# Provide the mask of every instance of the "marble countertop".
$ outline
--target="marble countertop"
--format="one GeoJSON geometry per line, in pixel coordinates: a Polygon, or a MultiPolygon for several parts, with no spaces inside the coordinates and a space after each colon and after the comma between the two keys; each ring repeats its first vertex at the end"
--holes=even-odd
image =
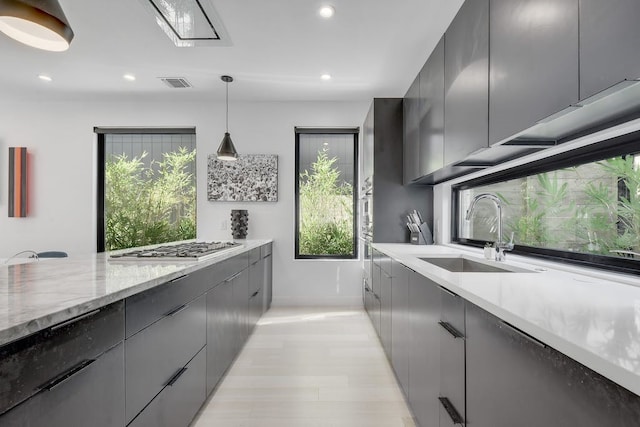
{"type": "Polygon", "coordinates": [[[199,269],[222,261],[272,241],[270,240],[251,240],[243,242],[242,246],[225,251],[203,261],[133,261],[111,260],[107,253],[91,254],[66,258],[33,260],[29,262],[9,265],[0,265],[0,345],[13,341],[53,325],[146,290],[199,269]]]}
{"type": "Polygon", "coordinates": [[[441,246],[424,246],[405,244],[373,244],[375,248],[420,274],[448,289],[631,391],[640,395],[640,279],[633,276],[602,273],[580,274],[578,268],[568,272],[558,264],[533,260],[508,254],[504,263],[483,260],[481,250],[468,250],[461,247],[441,246]],[[531,272],[489,273],[453,273],[418,259],[427,256],[440,257],[463,254],[494,264],[524,268],[531,272]]]}

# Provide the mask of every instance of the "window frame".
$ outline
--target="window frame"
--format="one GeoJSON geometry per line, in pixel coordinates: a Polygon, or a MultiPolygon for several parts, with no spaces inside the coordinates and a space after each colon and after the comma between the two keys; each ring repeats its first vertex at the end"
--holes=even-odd
{"type": "Polygon", "coordinates": [[[295,155],[294,188],[295,199],[294,206],[295,213],[294,232],[294,259],[309,260],[359,260],[358,243],[358,183],[359,176],[358,172],[359,158],[358,145],[359,131],[359,127],[354,127],[342,128],[338,127],[322,128],[316,128],[294,127],[295,139],[295,155]],[[336,134],[353,135],[353,188],[352,201],[353,223],[353,255],[312,255],[300,254],[299,250],[300,246],[299,232],[300,228],[299,192],[300,190],[300,134],[336,134]]]}
{"type": "MultiPolygon", "coordinates": [[[[451,242],[458,244],[479,248],[484,247],[486,241],[459,237],[459,221],[461,213],[459,192],[463,190],[552,171],[633,153],[640,153],[640,130],[629,133],[531,162],[454,185],[451,188],[451,242]]],[[[519,245],[515,245],[511,253],[519,255],[572,264],[585,267],[638,275],[640,271],[640,260],[626,258],[580,253],[561,250],[519,245]]]]}
{"type": "Polygon", "coordinates": [[[196,127],[174,128],[150,127],[148,128],[130,127],[94,127],[94,132],[97,136],[97,146],[96,167],[97,173],[96,210],[97,208],[96,216],[97,220],[96,225],[96,252],[99,253],[105,252],[106,236],[105,197],[106,135],[109,134],[191,134],[196,135],[196,127]]]}

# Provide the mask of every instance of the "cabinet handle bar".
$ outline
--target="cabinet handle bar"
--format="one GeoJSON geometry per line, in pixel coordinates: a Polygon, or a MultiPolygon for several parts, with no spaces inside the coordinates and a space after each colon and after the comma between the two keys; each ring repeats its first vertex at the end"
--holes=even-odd
{"type": "Polygon", "coordinates": [[[74,323],[92,316],[100,312],[101,310],[102,309],[97,309],[79,316],[61,323],[57,325],[52,326],[49,330],[54,331],[74,323]]]}

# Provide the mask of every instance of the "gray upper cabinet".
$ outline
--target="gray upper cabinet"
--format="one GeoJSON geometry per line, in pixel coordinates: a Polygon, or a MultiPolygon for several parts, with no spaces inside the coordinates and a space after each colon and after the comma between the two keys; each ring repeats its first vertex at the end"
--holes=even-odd
{"type": "Polygon", "coordinates": [[[419,176],[427,175],[440,169],[444,166],[444,49],[445,43],[443,36],[420,72],[419,120],[419,176]]]}
{"type": "Polygon", "coordinates": [[[580,0],[580,98],[584,99],[613,85],[625,79],[635,79],[640,78],[640,26],[637,21],[640,16],[640,2],[636,0],[580,0]]]}
{"type": "Polygon", "coordinates": [[[449,165],[462,160],[472,152],[488,146],[489,62],[489,0],[467,0],[462,6],[445,34],[445,115],[445,124],[444,165],[449,165]]]}
{"type": "Polygon", "coordinates": [[[403,144],[404,162],[403,164],[404,176],[403,180],[405,184],[409,183],[413,180],[420,177],[419,145],[420,135],[420,111],[419,107],[420,85],[420,75],[418,75],[408,90],[404,98],[403,109],[403,121],[404,131],[403,144]]]}
{"type": "MultiPolygon", "coordinates": [[[[578,0],[491,0],[489,34],[490,45],[489,144],[504,140],[578,101],[579,94],[578,21],[578,0]]],[[[608,2],[604,2],[603,7],[611,7],[608,2]]]]}

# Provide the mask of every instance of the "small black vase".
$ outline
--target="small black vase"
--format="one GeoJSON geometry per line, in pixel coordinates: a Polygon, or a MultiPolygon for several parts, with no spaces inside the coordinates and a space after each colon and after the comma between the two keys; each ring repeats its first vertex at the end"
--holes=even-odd
{"type": "Polygon", "coordinates": [[[247,237],[248,227],[248,210],[231,210],[231,225],[232,237],[235,239],[244,239],[247,237]]]}

